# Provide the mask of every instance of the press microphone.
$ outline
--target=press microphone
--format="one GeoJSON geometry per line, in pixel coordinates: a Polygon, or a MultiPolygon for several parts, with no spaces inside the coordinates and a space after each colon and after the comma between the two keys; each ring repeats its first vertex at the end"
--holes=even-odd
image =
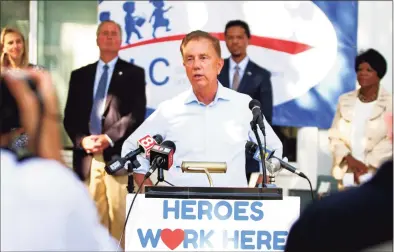
{"type": "Polygon", "coordinates": [[[144,157],[149,157],[150,152],[149,154],[151,148],[156,144],[158,144],[162,143],[163,139],[162,135],[157,134],[152,137],[148,135],[144,136],[144,137],[137,141],[138,148],[135,150],[131,151],[122,158],[121,157],[117,158],[116,158],[108,163],[105,167],[105,171],[110,175],[116,174],[120,171],[126,173],[125,169],[124,168],[125,164],[129,161],[132,162],[132,166],[136,168],[137,168],[141,165],[139,163],[136,159],[137,155],[141,154],[145,154],[144,157]]]}
{"type": "MultiPolygon", "coordinates": [[[[283,168],[293,173],[298,175],[299,176],[307,179],[306,175],[288,163],[281,159],[274,156],[273,156],[270,158],[274,160],[278,160],[282,168],[283,168]]],[[[271,159],[266,159],[269,161],[271,159]]]]}
{"type": "Polygon", "coordinates": [[[261,104],[258,100],[254,99],[252,100],[251,100],[249,104],[249,108],[252,112],[253,116],[253,120],[260,128],[264,136],[265,136],[265,132],[264,117],[261,111],[261,104]]]}
{"type": "Polygon", "coordinates": [[[148,178],[155,170],[159,168],[159,170],[166,170],[170,169],[173,164],[173,156],[176,150],[176,148],[175,143],[169,140],[165,140],[161,145],[155,145],[151,148],[150,153],[150,163],[151,167],[147,173],[145,174],[145,178],[148,178]]]}
{"type": "MultiPolygon", "coordinates": [[[[266,160],[271,163],[276,164],[278,160],[280,165],[280,166],[285,169],[300,176],[301,177],[306,178],[306,175],[292,166],[290,164],[279,158],[274,156],[274,151],[268,151],[268,154],[265,159],[266,160]],[[272,159],[272,162],[269,161],[272,159]]],[[[260,156],[257,144],[254,143],[248,140],[245,146],[247,154],[252,154],[254,159],[261,162],[261,156],[260,156]]]]}
{"type": "Polygon", "coordinates": [[[153,138],[148,135],[147,135],[136,142],[140,150],[142,150],[142,152],[140,153],[144,158],[149,159],[150,157],[150,151],[152,148],[154,146],[163,142],[163,137],[160,135],[155,135],[153,138]]]}
{"type": "MultiPolygon", "coordinates": [[[[247,154],[255,160],[259,162],[261,162],[262,159],[261,158],[260,152],[257,144],[251,141],[247,141],[247,142],[245,145],[245,149],[247,154]]],[[[268,149],[267,149],[265,153],[265,158],[266,160],[270,158],[270,157],[274,152],[268,149]]]]}

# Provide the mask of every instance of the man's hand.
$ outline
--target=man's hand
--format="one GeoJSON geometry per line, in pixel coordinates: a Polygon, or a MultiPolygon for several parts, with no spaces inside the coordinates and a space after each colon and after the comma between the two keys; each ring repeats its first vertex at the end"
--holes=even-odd
{"type": "Polygon", "coordinates": [[[87,153],[101,153],[107,148],[110,146],[110,143],[106,135],[102,134],[100,135],[91,135],[84,138],[83,139],[81,144],[87,153]]]}
{"type": "Polygon", "coordinates": [[[89,135],[91,136],[84,137],[81,143],[82,146],[87,153],[94,153],[98,151],[99,149],[97,145],[96,146],[96,141],[98,138],[98,136],[96,135],[89,135]]]}
{"type": "Polygon", "coordinates": [[[98,135],[96,141],[96,146],[101,150],[99,151],[103,151],[110,146],[110,143],[106,135],[104,134],[100,134],[102,135],[98,135]]]}

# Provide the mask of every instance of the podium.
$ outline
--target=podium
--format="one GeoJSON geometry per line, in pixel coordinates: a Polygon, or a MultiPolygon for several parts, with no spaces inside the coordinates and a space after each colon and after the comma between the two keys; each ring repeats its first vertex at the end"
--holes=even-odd
{"type": "MultiPolygon", "coordinates": [[[[145,194],[137,195],[126,228],[125,239],[125,251],[259,251],[280,251],[284,249],[289,229],[299,215],[300,209],[300,197],[283,197],[282,188],[231,188],[209,187],[188,187],[146,186],[145,194]]],[[[127,199],[127,211],[130,206],[134,194],[128,194],[127,199]]]]}

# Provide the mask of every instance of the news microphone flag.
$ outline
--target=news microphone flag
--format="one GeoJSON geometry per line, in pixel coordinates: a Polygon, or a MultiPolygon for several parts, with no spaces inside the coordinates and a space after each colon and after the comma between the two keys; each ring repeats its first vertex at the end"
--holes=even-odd
{"type": "Polygon", "coordinates": [[[141,154],[143,157],[149,159],[150,157],[150,151],[154,145],[159,144],[155,141],[156,140],[149,135],[146,135],[146,136],[142,138],[137,141],[138,146],[143,148],[145,150],[141,154]]]}
{"type": "MultiPolygon", "coordinates": [[[[261,157],[260,153],[259,148],[257,148],[253,157],[254,159],[255,160],[259,162],[261,162],[261,157]]],[[[271,150],[267,149],[265,153],[265,161],[267,158],[272,152],[271,150]]]]}

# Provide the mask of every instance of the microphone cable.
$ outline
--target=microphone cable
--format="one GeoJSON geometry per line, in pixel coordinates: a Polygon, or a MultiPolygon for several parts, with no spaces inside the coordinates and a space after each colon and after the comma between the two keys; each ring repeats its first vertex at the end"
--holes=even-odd
{"type": "MultiPolygon", "coordinates": [[[[122,241],[123,238],[125,233],[126,227],[126,225],[128,221],[131,211],[131,210],[133,206],[137,196],[140,192],[144,183],[150,176],[147,177],[146,176],[140,184],[138,189],[133,198],[130,206],[128,210],[128,211],[124,225],[122,233],[118,243],[117,251],[119,251],[122,241]]],[[[151,163],[154,165],[156,165],[156,159],[151,163]]]]}

